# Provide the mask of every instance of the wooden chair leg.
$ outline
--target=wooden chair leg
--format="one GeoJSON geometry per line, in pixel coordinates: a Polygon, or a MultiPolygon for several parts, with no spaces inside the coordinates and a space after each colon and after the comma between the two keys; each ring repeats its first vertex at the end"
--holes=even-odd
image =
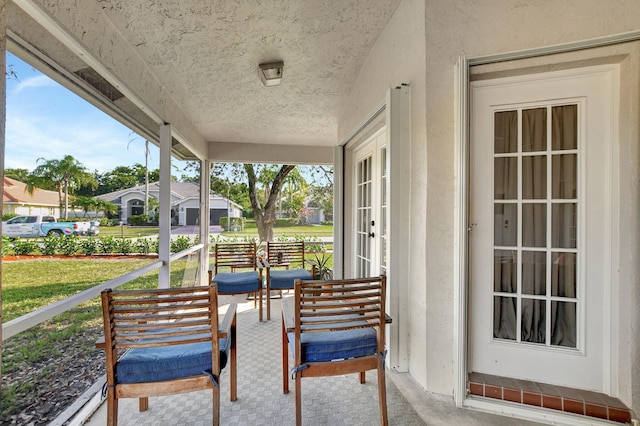
{"type": "Polygon", "coordinates": [[[301,409],[302,411],[301,402],[301,374],[297,374],[295,381],[295,397],[296,419],[296,426],[302,426],[301,409]]]}
{"type": "Polygon", "coordinates": [[[282,364],[283,386],[283,394],[289,394],[288,363],[288,337],[286,332],[285,321],[284,323],[284,316],[282,319],[282,336],[281,340],[282,348],[282,364]]]}
{"type": "Polygon", "coordinates": [[[213,404],[212,411],[212,425],[217,426],[220,424],[220,388],[216,386],[212,386],[212,391],[213,404]]]}
{"type": "Polygon", "coordinates": [[[270,300],[271,300],[270,293],[270,287],[268,282],[267,284],[266,291],[266,295],[267,301],[266,299],[267,311],[267,320],[269,320],[271,319],[270,312],[271,305],[270,300]]]}
{"type": "Polygon", "coordinates": [[[230,363],[229,367],[230,369],[230,401],[237,401],[237,351],[236,346],[237,342],[236,329],[236,317],[234,317],[231,328],[231,337],[230,363]]]}
{"type": "Polygon", "coordinates": [[[139,398],[139,411],[142,412],[147,411],[148,409],[149,404],[148,397],[143,397],[139,398]]]}
{"type": "Polygon", "coordinates": [[[366,373],[367,372],[363,371],[359,373],[359,377],[361,385],[366,383],[366,373]]]}
{"type": "Polygon", "coordinates": [[[261,288],[258,293],[259,293],[259,321],[262,322],[263,320],[263,293],[262,288],[261,288]]]}
{"type": "Polygon", "coordinates": [[[386,426],[388,425],[387,405],[386,396],[386,380],[384,366],[383,361],[379,359],[377,371],[378,375],[378,383],[379,403],[380,411],[381,425],[386,426]]]}
{"type": "Polygon", "coordinates": [[[118,414],[118,401],[115,397],[115,390],[109,388],[107,399],[108,397],[107,404],[107,426],[117,426],[118,414]]]}

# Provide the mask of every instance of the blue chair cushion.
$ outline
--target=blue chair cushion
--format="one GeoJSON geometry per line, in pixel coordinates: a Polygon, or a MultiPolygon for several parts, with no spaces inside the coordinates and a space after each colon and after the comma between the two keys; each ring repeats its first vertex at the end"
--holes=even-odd
{"type": "MultiPolygon", "coordinates": [[[[342,359],[346,359],[375,354],[377,351],[377,334],[374,328],[362,328],[356,329],[326,332],[304,333],[301,334],[302,362],[325,362],[342,359]]],[[[295,358],[294,333],[288,333],[289,343],[291,352],[295,358]]],[[[362,324],[366,322],[362,321],[357,321],[358,315],[350,315],[342,317],[354,318],[354,324],[362,324]]],[[[317,317],[316,320],[322,320],[324,317],[317,317]]],[[[319,327],[326,327],[326,325],[319,325],[319,327]]],[[[335,316],[330,319],[340,318],[335,316]]]]}
{"type": "Polygon", "coordinates": [[[218,284],[218,294],[231,294],[255,292],[261,289],[262,285],[257,271],[249,271],[247,272],[236,272],[232,273],[228,272],[223,272],[216,274],[212,281],[218,284]]]}
{"type": "Polygon", "coordinates": [[[312,275],[305,269],[277,270],[270,270],[270,289],[294,289],[294,283],[296,279],[305,280],[309,280],[313,279],[312,275]]]}
{"type": "MultiPolygon", "coordinates": [[[[142,383],[174,379],[202,374],[205,370],[212,371],[211,342],[194,343],[169,346],[142,348],[132,348],[123,355],[117,363],[115,372],[117,383],[142,383]]],[[[229,356],[231,339],[223,338],[219,340],[220,354],[220,369],[225,368],[229,356]]]]}

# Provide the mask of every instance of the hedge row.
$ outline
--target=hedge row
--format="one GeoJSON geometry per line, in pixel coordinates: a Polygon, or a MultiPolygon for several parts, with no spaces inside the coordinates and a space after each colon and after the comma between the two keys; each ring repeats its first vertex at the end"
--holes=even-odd
{"type": "MultiPolygon", "coordinates": [[[[80,254],[84,255],[105,254],[143,254],[158,253],[158,239],[139,238],[135,240],[118,238],[111,236],[88,238],[82,238],[72,235],[64,238],[51,236],[39,240],[29,239],[19,239],[13,240],[3,237],[2,250],[2,255],[61,255],[73,255],[80,254]]],[[[175,239],[171,240],[170,249],[172,253],[177,253],[194,245],[193,241],[187,236],[180,236],[175,239]]]]}

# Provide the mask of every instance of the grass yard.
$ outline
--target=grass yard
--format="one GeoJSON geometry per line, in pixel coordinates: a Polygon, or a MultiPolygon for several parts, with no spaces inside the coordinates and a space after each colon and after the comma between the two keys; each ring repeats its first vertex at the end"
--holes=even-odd
{"type": "MultiPolygon", "coordinates": [[[[274,239],[285,237],[305,236],[306,238],[319,237],[333,237],[333,225],[302,225],[300,226],[290,226],[274,227],[273,229],[274,239]]],[[[243,237],[246,236],[258,238],[258,231],[254,220],[247,220],[246,225],[244,230],[239,232],[234,232],[226,231],[221,234],[228,237],[235,236],[243,237]]]]}
{"type": "MultiPolygon", "coordinates": [[[[3,391],[0,400],[0,419],[15,419],[27,421],[18,416],[33,409],[38,413],[34,419],[36,423],[44,419],[37,416],[46,416],[47,404],[51,405],[51,420],[69,405],[104,373],[104,354],[94,347],[95,340],[102,335],[101,300],[97,297],[46,322],[3,341],[2,371],[3,379],[3,391]]],[[[3,286],[2,293],[4,311],[3,320],[7,321],[126,273],[150,263],[152,259],[114,260],[40,260],[2,263],[3,286]]],[[[192,275],[192,260],[180,260],[172,263],[172,285],[180,286],[184,278],[192,275]]],[[[152,288],[157,286],[158,271],[154,271],[118,288],[152,288]]]]}
{"type": "Polygon", "coordinates": [[[106,227],[100,227],[100,232],[99,237],[104,236],[109,236],[130,238],[143,237],[147,236],[158,235],[158,227],[148,226],[130,226],[126,225],[121,228],[120,226],[106,227]]]}

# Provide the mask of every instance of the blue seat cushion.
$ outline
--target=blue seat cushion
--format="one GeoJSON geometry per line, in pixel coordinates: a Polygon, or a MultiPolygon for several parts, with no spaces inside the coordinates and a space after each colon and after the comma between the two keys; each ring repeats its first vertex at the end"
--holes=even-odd
{"type": "MultiPolygon", "coordinates": [[[[377,334],[374,328],[361,328],[356,329],[326,332],[304,333],[301,334],[302,362],[324,362],[342,359],[346,359],[376,354],[377,350],[377,334]]],[[[295,358],[294,332],[288,334],[289,343],[291,352],[295,358]]],[[[358,315],[349,315],[342,317],[354,318],[353,324],[362,324],[366,322],[357,320],[358,315]]],[[[317,317],[316,320],[322,320],[324,317],[317,317]]],[[[326,325],[319,325],[319,327],[326,327],[326,325]]],[[[330,319],[340,318],[335,316],[330,319]]]]}
{"type": "Polygon", "coordinates": [[[221,272],[215,275],[212,281],[218,284],[218,294],[231,294],[255,292],[259,290],[262,287],[258,272],[256,271],[249,271],[247,272],[236,272],[232,273],[228,272],[221,272]]]}
{"type": "MultiPolygon", "coordinates": [[[[117,363],[115,372],[117,383],[142,383],[174,379],[202,374],[205,370],[212,371],[211,342],[199,342],[195,343],[168,346],[141,348],[132,348],[123,355],[117,363]]],[[[226,366],[229,355],[231,339],[221,337],[219,341],[220,353],[220,370],[226,366]]]]}
{"type": "Polygon", "coordinates": [[[305,269],[293,269],[289,270],[270,270],[270,289],[294,289],[294,283],[296,279],[305,280],[309,280],[313,279],[312,275],[305,269]]]}

